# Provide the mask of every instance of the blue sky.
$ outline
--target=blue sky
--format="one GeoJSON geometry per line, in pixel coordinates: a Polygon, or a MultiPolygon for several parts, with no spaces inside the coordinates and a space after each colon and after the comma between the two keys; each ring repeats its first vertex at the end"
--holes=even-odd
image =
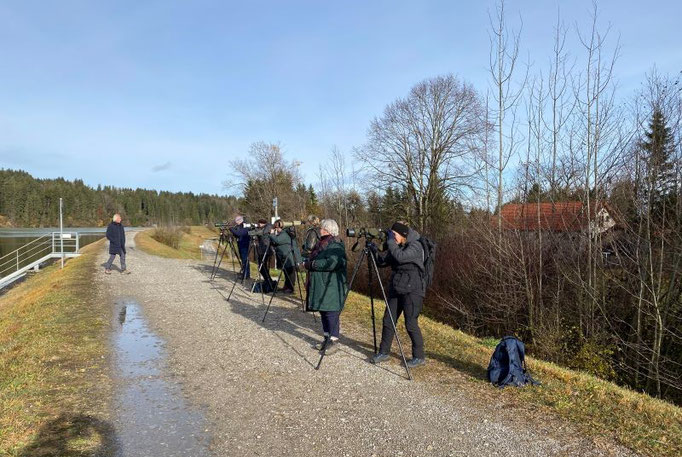
{"type": "MultiPolygon", "coordinates": [[[[82,178],[86,183],[224,194],[221,182],[230,176],[229,160],[246,156],[249,144],[259,140],[281,143],[288,157],[298,159],[306,182],[315,184],[318,166],[334,143],[345,153],[362,144],[370,121],[390,102],[406,94],[410,87],[424,78],[452,72],[484,92],[488,82],[488,10],[494,11],[495,1],[238,1],[58,1],[4,0],[0,2],[0,168],[21,168],[39,177],[82,178]]],[[[599,1],[600,24],[612,26],[611,46],[620,35],[621,53],[615,71],[621,98],[631,95],[655,63],[662,74],[682,71],[682,48],[679,31],[682,3],[677,0],[660,0],[649,6],[643,1],[599,1]]],[[[507,1],[511,25],[523,16],[522,50],[538,67],[547,65],[558,4],[568,27],[588,27],[591,1],[529,1],[507,1]]],[[[571,31],[567,47],[577,59],[583,57],[571,31]]]]}

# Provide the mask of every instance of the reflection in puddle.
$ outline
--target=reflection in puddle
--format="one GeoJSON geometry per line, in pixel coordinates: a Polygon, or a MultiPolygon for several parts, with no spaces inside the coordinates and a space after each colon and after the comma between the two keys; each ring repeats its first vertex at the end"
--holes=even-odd
{"type": "Polygon", "coordinates": [[[208,436],[203,432],[205,425],[202,415],[189,409],[183,400],[179,386],[163,379],[161,375],[165,367],[165,354],[162,340],[149,330],[141,313],[139,305],[135,301],[127,300],[120,304],[116,314],[119,325],[114,337],[114,345],[116,353],[115,372],[119,386],[116,396],[115,410],[117,415],[116,426],[120,449],[120,456],[208,456],[208,436]]]}

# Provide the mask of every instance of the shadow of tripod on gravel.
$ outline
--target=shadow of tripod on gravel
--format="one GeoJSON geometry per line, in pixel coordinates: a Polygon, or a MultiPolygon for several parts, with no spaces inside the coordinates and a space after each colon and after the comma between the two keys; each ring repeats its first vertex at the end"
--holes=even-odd
{"type": "Polygon", "coordinates": [[[117,448],[117,441],[114,427],[107,422],[88,415],[65,413],[42,426],[34,441],[22,450],[18,457],[42,457],[46,456],[73,457],[106,457],[115,455],[117,448]]]}
{"type": "MultiPolygon", "coordinates": [[[[242,296],[233,295],[229,303],[233,312],[249,319],[266,329],[276,332],[284,332],[305,342],[310,346],[322,340],[321,330],[321,324],[319,320],[314,321],[310,313],[302,313],[298,307],[294,308],[285,307],[274,301],[264,323],[262,321],[265,310],[259,300],[255,305],[244,301],[242,296]],[[311,337],[309,333],[313,333],[317,336],[311,337]]],[[[374,353],[372,344],[357,340],[342,334],[340,340],[343,345],[358,352],[361,356],[352,353],[346,352],[350,356],[358,358],[369,363],[369,359],[374,353]]],[[[303,354],[285,340],[275,333],[285,345],[296,353],[314,368],[319,358],[319,353],[311,348],[309,353],[303,354]]],[[[396,368],[387,366],[377,366],[395,374],[399,373],[389,368],[396,368]]],[[[296,301],[292,304],[300,306],[300,302],[296,301]]]]}
{"type": "MultiPolygon", "coordinates": [[[[261,326],[270,330],[283,332],[300,339],[311,345],[322,340],[320,321],[313,321],[309,313],[300,312],[300,301],[295,297],[277,294],[278,301],[274,301],[264,323],[261,321],[271,294],[265,294],[266,306],[262,305],[260,293],[252,294],[254,302],[244,301],[244,288],[237,283],[237,288],[230,300],[232,311],[249,319],[261,326]],[[285,302],[294,306],[295,308],[281,306],[281,302],[285,302]],[[301,329],[315,333],[318,337],[312,337],[301,329]]],[[[436,360],[453,368],[463,374],[479,380],[487,380],[486,368],[455,356],[446,355],[429,351],[427,346],[426,355],[428,359],[436,360]]],[[[374,355],[374,348],[371,338],[371,327],[368,331],[368,341],[362,341],[354,339],[342,333],[340,340],[342,344],[360,353],[361,358],[354,354],[347,354],[369,362],[369,358],[374,355]]],[[[217,276],[229,280],[224,286],[214,282],[215,287],[225,300],[234,283],[234,272],[222,270],[217,276]]],[[[303,354],[281,337],[277,335],[286,346],[295,352],[309,364],[314,367],[318,357],[317,352],[311,350],[310,354],[303,354]]],[[[212,270],[212,265],[193,265],[192,267],[210,277],[212,270]]],[[[377,365],[377,367],[398,375],[401,367],[392,367],[388,365],[377,365]]],[[[378,315],[377,323],[378,338],[381,334],[381,319],[378,315]]],[[[354,325],[354,330],[358,330],[360,326],[354,325]]],[[[398,361],[399,355],[392,354],[398,361]]],[[[400,319],[397,325],[402,325],[400,319]]],[[[409,344],[409,338],[404,342],[409,344]]],[[[408,352],[405,357],[410,357],[408,352]]]]}

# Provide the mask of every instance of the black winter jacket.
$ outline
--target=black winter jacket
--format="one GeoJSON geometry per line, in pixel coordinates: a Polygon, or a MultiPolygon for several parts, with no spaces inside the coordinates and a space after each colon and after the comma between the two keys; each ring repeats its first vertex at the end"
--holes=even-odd
{"type": "Polygon", "coordinates": [[[425,287],[423,279],[424,271],[424,252],[420,241],[419,243],[420,234],[414,230],[410,228],[408,234],[406,242],[401,247],[394,239],[390,238],[387,242],[388,251],[377,256],[377,262],[378,266],[383,267],[390,266],[392,270],[390,279],[389,294],[391,296],[414,294],[423,297],[425,296],[425,287]]]}
{"type": "Polygon", "coordinates": [[[126,253],[125,242],[125,235],[124,226],[120,223],[112,222],[107,226],[106,237],[110,241],[109,248],[109,254],[117,254],[126,253]]]}

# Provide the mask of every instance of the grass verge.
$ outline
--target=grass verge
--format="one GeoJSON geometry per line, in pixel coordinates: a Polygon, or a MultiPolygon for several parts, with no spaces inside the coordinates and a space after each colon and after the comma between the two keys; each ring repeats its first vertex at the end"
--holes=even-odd
{"type": "Polygon", "coordinates": [[[103,245],[103,240],[84,247],[79,258],[68,260],[63,270],[58,269],[58,264],[48,267],[32,278],[16,286],[0,298],[0,455],[17,456],[42,455],[106,455],[113,450],[113,430],[107,421],[108,400],[111,396],[111,385],[108,373],[109,307],[97,299],[93,285],[97,256],[103,245]]]}
{"type": "Polygon", "coordinates": [[[188,234],[183,232],[179,242],[178,248],[176,249],[153,239],[152,236],[154,229],[146,230],[137,234],[135,240],[136,246],[143,251],[149,254],[167,258],[188,259],[201,259],[201,253],[200,246],[204,240],[217,237],[217,233],[215,231],[203,226],[191,226],[188,234]]]}
{"type": "MultiPolygon", "coordinates": [[[[481,384],[478,394],[498,398],[507,404],[518,406],[527,405],[560,415],[574,423],[585,433],[594,437],[612,437],[617,442],[639,453],[650,456],[682,456],[682,408],[637,392],[623,388],[590,375],[563,368],[551,363],[529,358],[527,362],[532,375],[543,383],[541,387],[499,389],[491,386],[486,379],[487,366],[494,348],[489,339],[476,338],[427,317],[420,317],[420,325],[424,335],[427,358],[440,363],[431,363],[413,372],[417,379],[431,380],[445,377],[454,370],[464,374],[475,383],[481,384]]],[[[368,297],[350,292],[343,315],[344,322],[372,329],[368,297]]],[[[383,300],[376,309],[379,333],[383,312],[383,300]]],[[[400,332],[403,343],[407,342],[409,352],[409,339],[403,328],[400,332]]]]}

